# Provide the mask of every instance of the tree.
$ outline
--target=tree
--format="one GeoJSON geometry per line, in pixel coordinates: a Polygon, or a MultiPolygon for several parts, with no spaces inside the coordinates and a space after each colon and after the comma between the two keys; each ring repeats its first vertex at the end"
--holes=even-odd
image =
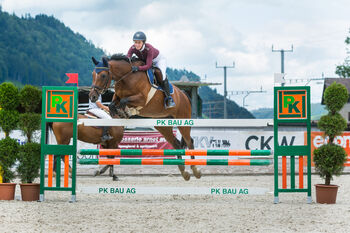
{"type": "MultiPolygon", "coordinates": [[[[350,56],[347,56],[345,59],[344,63],[342,65],[338,65],[336,68],[336,69],[335,73],[340,76],[345,78],[349,78],[350,76],[350,56]]],[[[350,37],[348,36],[345,41],[345,44],[348,46],[350,46],[350,37]]],[[[350,48],[347,48],[348,53],[350,52],[350,48]]],[[[350,34],[350,29],[349,32],[350,34]]]]}

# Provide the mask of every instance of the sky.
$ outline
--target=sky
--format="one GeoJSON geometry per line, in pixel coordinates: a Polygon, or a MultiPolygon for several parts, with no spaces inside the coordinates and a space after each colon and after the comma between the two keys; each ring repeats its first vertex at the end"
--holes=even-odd
{"type": "MultiPolygon", "coordinates": [[[[250,110],[273,106],[274,74],[281,72],[281,52],[272,52],[272,44],[275,50],[290,50],[293,45],[293,52],[286,52],[284,65],[286,79],[336,77],[335,70],[336,66],[342,64],[347,55],[345,40],[349,35],[350,21],[350,4],[345,0],[294,0],[215,0],[170,0],[166,1],[144,0],[49,0],[0,0],[1,10],[21,16],[28,13],[33,17],[38,14],[53,15],[74,31],[79,33],[109,54],[126,53],[132,44],[132,37],[135,32],[140,30],[146,33],[148,42],[158,49],[167,59],[168,67],[191,71],[200,76],[202,82],[224,83],[224,73],[222,68],[216,68],[216,61],[218,66],[235,66],[227,70],[227,90],[230,98],[242,107],[244,95],[229,95],[235,91],[267,91],[263,93],[252,93],[245,98],[245,107],[250,110]]],[[[323,81],[310,81],[312,102],[320,103],[323,86],[323,81]]],[[[224,85],[214,86],[223,95],[224,85]]],[[[304,81],[286,85],[307,85],[304,81]]]]}

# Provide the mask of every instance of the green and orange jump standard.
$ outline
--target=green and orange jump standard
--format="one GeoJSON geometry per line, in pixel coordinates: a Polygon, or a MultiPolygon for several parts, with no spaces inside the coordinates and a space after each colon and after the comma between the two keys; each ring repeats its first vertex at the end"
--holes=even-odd
{"type": "Polygon", "coordinates": [[[295,87],[274,87],[274,203],[279,203],[279,193],[284,192],[307,192],[307,203],[312,203],[311,190],[311,121],[310,92],[310,86],[297,86],[295,87]],[[294,123],[303,124],[306,128],[305,143],[303,145],[283,146],[278,143],[279,130],[278,129],[280,124],[296,124],[294,123]],[[289,159],[290,169],[290,186],[287,188],[287,159],[289,159]],[[297,156],[298,158],[298,171],[299,179],[295,180],[296,173],[295,161],[297,156]],[[279,167],[279,160],[281,160],[281,170],[282,175],[281,180],[281,187],[279,184],[279,176],[280,172],[279,167]],[[304,182],[304,159],[306,159],[306,182],[304,182]]]}
{"type": "Polygon", "coordinates": [[[76,162],[77,140],[77,116],[78,94],[77,87],[42,87],[42,107],[41,130],[41,161],[40,184],[40,201],[44,201],[44,191],[70,191],[72,195],[71,202],[76,202],[76,162]],[[73,124],[73,141],[72,145],[52,145],[48,144],[48,124],[53,122],[68,122],[73,124]],[[64,160],[63,188],[61,184],[61,160],[64,160]],[[48,166],[47,183],[45,180],[45,171],[46,157],[48,157],[48,166]],[[71,179],[69,179],[69,156],[72,157],[71,179]],[[54,186],[53,184],[53,164],[56,163],[56,171],[55,169],[56,181],[54,186]]]}

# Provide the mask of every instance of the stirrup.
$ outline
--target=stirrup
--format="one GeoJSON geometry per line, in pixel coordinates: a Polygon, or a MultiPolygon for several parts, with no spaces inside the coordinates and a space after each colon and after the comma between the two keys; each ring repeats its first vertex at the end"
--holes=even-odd
{"type": "Polygon", "coordinates": [[[172,97],[169,97],[165,99],[165,106],[168,110],[168,108],[172,108],[176,106],[175,102],[173,101],[172,97]]]}

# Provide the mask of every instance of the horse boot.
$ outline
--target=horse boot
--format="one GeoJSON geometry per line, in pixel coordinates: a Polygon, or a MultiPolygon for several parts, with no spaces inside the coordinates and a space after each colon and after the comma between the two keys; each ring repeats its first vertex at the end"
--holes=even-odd
{"type": "Polygon", "coordinates": [[[108,129],[109,131],[110,127],[102,127],[103,131],[102,136],[101,138],[102,142],[107,141],[113,139],[113,137],[111,137],[108,133],[108,129]]]}
{"type": "Polygon", "coordinates": [[[166,77],[166,79],[162,81],[161,86],[163,88],[165,95],[166,108],[170,108],[175,107],[176,104],[175,103],[172,97],[171,96],[170,92],[169,83],[168,79],[166,77]]]}

